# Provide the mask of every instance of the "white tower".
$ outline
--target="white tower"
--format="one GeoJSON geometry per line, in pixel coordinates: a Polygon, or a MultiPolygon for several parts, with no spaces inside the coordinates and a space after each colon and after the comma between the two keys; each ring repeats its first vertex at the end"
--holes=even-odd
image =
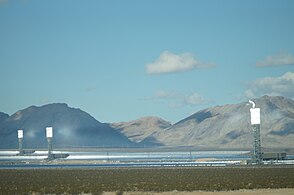
{"type": "Polygon", "coordinates": [[[46,127],[46,134],[48,146],[48,160],[52,160],[53,159],[53,155],[52,150],[53,152],[52,146],[53,130],[53,128],[51,127],[46,127]]]}
{"type": "Polygon", "coordinates": [[[262,154],[261,147],[260,130],[260,108],[255,108],[255,104],[253,101],[249,100],[249,104],[250,102],[252,104],[252,108],[250,109],[251,117],[251,125],[254,135],[254,144],[253,149],[254,147],[253,160],[254,162],[259,165],[262,164],[262,154]]]}
{"type": "Polygon", "coordinates": [[[19,153],[20,155],[23,154],[23,150],[22,146],[23,140],[23,130],[18,130],[18,134],[19,148],[19,153]]]}

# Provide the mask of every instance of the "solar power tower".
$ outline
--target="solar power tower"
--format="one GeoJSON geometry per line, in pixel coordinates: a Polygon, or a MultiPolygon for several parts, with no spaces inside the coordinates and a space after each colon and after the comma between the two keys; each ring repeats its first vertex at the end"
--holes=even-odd
{"type": "Polygon", "coordinates": [[[19,146],[19,154],[22,155],[23,153],[23,130],[18,130],[18,134],[19,146]]]}
{"type": "Polygon", "coordinates": [[[252,104],[252,108],[250,109],[251,119],[251,126],[253,131],[254,137],[254,143],[253,150],[254,148],[253,155],[252,159],[254,163],[258,165],[262,164],[263,159],[262,158],[261,144],[260,133],[260,108],[255,108],[255,104],[253,101],[249,100],[249,104],[250,102],[252,104]]]}
{"type": "Polygon", "coordinates": [[[48,155],[47,159],[49,160],[53,160],[54,159],[52,151],[53,151],[52,144],[53,132],[53,128],[51,127],[46,127],[46,134],[48,146],[48,155]]]}

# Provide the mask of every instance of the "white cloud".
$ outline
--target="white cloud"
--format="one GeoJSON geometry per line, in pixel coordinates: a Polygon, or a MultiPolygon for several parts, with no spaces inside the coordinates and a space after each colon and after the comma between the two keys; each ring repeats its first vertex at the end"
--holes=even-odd
{"type": "Polygon", "coordinates": [[[164,100],[170,107],[174,107],[176,108],[186,106],[191,106],[203,104],[207,103],[207,101],[199,94],[194,92],[192,93],[183,93],[175,91],[171,91],[160,90],[156,91],[153,97],[148,99],[157,100],[164,100]]]}
{"type": "Polygon", "coordinates": [[[288,72],[283,75],[279,77],[266,77],[258,79],[251,83],[249,89],[245,91],[245,96],[248,98],[254,98],[259,97],[263,95],[280,96],[282,96],[294,99],[294,72],[288,72]]]}
{"type": "Polygon", "coordinates": [[[205,101],[203,97],[197,93],[193,93],[185,97],[184,102],[189,105],[192,105],[203,104],[205,101]]]}
{"type": "Polygon", "coordinates": [[[168,51],[164,51],[154,63],[150,63],[146,65],[146,73],[151,74],[161,74],[165,73],[182,72],[190,70],[197,68],[206,68],[214,66],[213,64],[209,63],[202,63],[197,60],[191,53],[186,53],[180,54],[178,55],[168,51]]]}
{"type": "Polygon", "coordinates": [[[263,60],[258,61],[256,64],[256,66],[262,67],[275,66],[290,65],[294,65],[294,56],[292,54],[284,52],[280,52],[282,53],[273,54],[268,56],[263,60]]]}

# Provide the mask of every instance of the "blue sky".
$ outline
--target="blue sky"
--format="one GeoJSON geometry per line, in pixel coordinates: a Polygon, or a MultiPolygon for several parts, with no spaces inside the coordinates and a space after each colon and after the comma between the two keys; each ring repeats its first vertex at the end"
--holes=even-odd
{"type": "Polygon", "coordinates": [[[129,121],[144,116],[158,116],[172,122],[176,122],[204,108],[216,105],[236,103],[264,95],[281,95],[294,99],[294,0],[248,0],[244,1],[228,0],[221,1],[213,0],[142,0],[106,1],[58,0],[43,1],[35,0],[0,0],[0,111],[10,114],[32,105],[41,105],[57,102],[64,102],[73,107],[80,108],[103,122],[129,121]]]}

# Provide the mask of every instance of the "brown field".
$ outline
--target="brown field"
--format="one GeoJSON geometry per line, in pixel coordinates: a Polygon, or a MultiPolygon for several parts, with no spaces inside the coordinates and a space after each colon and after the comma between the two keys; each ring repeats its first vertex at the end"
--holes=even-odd
{"type": "MultiPolygon", "coordinates": [[[[211,192],[203,191],[194,191],[190,192],[184,191],[179,191],[161,192],[127,192],[122,194],[127,195],[293,195],[294,193],[294,189],[254,189],[250,190],[246,189],[246,190],[225,191],[215,191],[211,192]]],[[[103,195],[116,195],[119,193],[117,192],[105,192],[107,193],[103,193],[103,195]]]]}
{"type": "Polygon", "coordinates": [[[95,194],[102,194],[102,192],[118,192],[115,194],[122,194],[122,192],[128,192],[128,194],[158,194],[155,192],[160,192],[164,194],[186,194],[204,191],[234,191],[242,189],[272,189],[289,188],[288,191],[293,192],[294,184],[294,166],[270,167],[245,167],[210,167],[180,168],[135,168],[75,169],[0,169],[0,190],[1,194],[31,194],[35,193],[48,194],[63,194],[67,193],[72,194],[88,193],[95,194]]]}

